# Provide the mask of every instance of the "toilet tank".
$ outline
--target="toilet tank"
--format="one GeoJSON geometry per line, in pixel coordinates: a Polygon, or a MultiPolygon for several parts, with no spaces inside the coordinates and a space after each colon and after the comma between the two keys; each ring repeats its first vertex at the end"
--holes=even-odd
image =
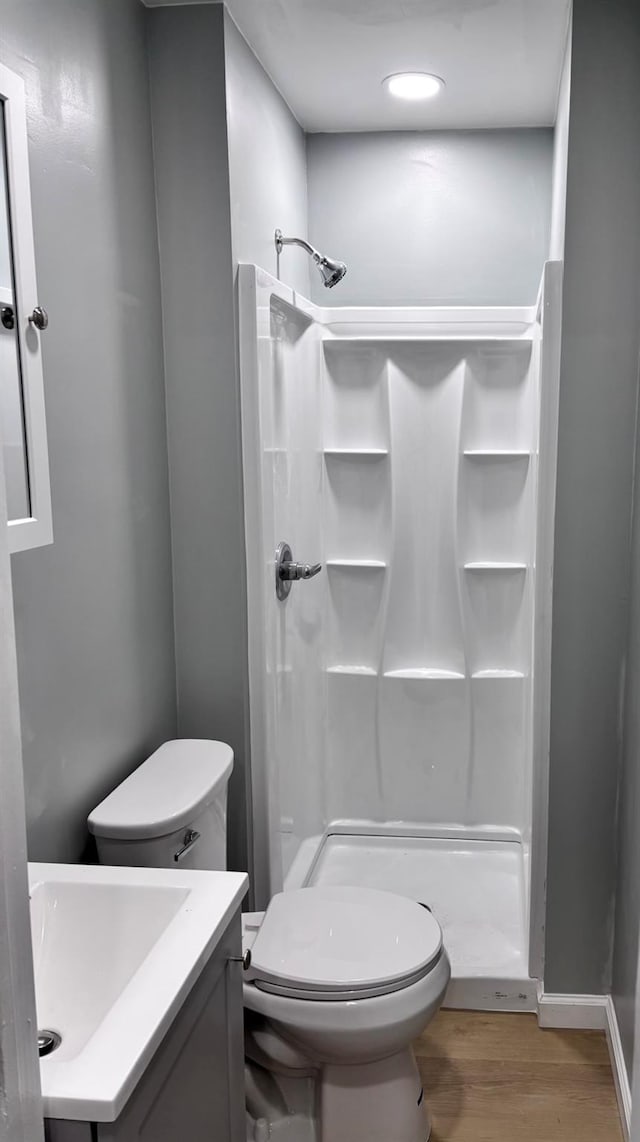
{"type": "Polygon", "coordinates": [[[88,821],[89,830],[95,836],[100,864],[114,865],[222,870],[226,869],[226,828],[227,786],[232,771],[234,755],[231,747],[222,742],[198,739],[177,739],[163,744],[91,812],[88,821]]]}

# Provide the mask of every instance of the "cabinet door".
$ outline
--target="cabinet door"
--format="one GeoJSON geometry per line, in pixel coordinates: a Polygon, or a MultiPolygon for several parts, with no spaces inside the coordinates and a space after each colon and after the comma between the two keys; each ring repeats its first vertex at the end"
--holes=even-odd
{"type": "Polygon", "coordinates": [[[166,1036],[145,1074],[116,1123],[97,1125],[97,1142],[178,1142],[184,1138],[192,1142],[245,1142],[244,1079],[241,965],[228,959],[241,953],[240,920],[237,916],[166,1036]]]}

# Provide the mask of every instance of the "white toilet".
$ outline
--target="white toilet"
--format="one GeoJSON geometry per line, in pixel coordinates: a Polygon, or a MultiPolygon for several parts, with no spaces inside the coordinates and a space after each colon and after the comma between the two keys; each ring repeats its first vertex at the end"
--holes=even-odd
{"type": "MultiPolygon", "coordinates": [[[[311,1100],[317,1119],[317,1142],[425,1142],[430,1132],[429,1117],[411,1044],[440,1009],[451,973],[438,922],[422,905],[394,894],[356,887],[315,887],[274,895],[265,914],[245,917],[244,940],[251,957],[245,978],[244,1001],[247,1012],[245,1051],[252,1061],[282,1079],[315,1077],[311,1100]]],[[[293,1087],[281,1081],[283,1102],[295,1098],[293,1087]]],[[[255,1093],[255,1117],[260,1111],[259,1091],[255,1093]]],[[[267,1121],[273,1122],[266,1089],[267,1121]]],[[[266,1139],[280,1136],[273,1129],[266,1139]]]]}
{"type": "Polygon", "coordinates": [[[173,867],[218,870],[226,870],[226,830],[227,786],[233,767],[234,756],[231,748],[223,742],[197,739],[177,739],[163,744],[93,810],[88,819],[89,830],[95,836],[99,860],[101,864],[135,867],[173,867]]]}
{"type": "MultiPolygon", "coordinates": [[[[247,1095],[251,1136],[258,1142],[287,1137],[293,1142],[425,1142],[431,1132],[422,1086],[411,1046],[440,1008],[451,972],[439,925],[427,907],[394,894],[356,887],[313,887],[274,895],[265,913],[244,916],[247,1095]]],[[[226,864],[226,793],[234,755],[224,742],[180,740],[165,743],[89,815],[101,863],[222,869],[226,864]]]]}

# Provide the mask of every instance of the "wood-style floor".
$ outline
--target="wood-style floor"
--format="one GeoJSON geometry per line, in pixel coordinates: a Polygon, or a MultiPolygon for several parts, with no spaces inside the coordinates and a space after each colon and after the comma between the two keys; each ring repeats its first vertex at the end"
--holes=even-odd
{"type": "Polygon", "coordinates": [[[534,1015],[477,1013],[444,1010],[414,1046],[433,1120],[432,1142],[623,1142],[605,1034],[600,1032],[540,1030],[534,1015]]]}

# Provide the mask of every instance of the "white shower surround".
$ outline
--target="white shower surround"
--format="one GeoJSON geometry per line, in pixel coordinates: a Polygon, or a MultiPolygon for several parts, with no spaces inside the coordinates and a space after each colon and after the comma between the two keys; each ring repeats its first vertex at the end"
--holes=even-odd
{"type": "Polygon", "coordinates": [[[550,562],[555,465],[556,337],[543,337],[544,315],[558,305],[560,264],[547,265],[539,305],[528,308],[319,308],[254,266],[240,266],[240,334],[248,586],[255,889],[260,903],[283,886],[352,879],[415,894],[420,880],[444,927],[454,966],[450,1003],[488,1007],[534,1007],[536,993],[528,975],[540,975],[546,821],[546,744],[550,562]],[[290,542],[296,559],[322,562],[326,571],[311,582],[295,584],[286,604],[275,600],[274,550],[281,539],[290,542]],[[534,813],[533,964],[529,971],[529,870],[534,813]],[[542,376],[545,473],[538,498],[542,376]],[[464,903],[467,883],[474,908],[464,903]]]}

